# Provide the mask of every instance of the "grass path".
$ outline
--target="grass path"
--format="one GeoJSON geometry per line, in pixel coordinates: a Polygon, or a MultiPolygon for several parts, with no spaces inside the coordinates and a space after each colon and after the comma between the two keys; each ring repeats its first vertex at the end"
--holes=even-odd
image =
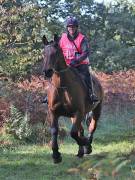
{"type": "Polygon", "coordinates": [[[77,151],[77,146],[73,142],[69,142],[69,140],[65,141],[60,147],[60,151],[62,152],[63,161],[59,164],[53,164],[51,157],[50,150],[49,146],[27,145],[15,145],[17,146],[9,145],[2,145],[0,151],[0,180],[88,180],[92,179],[115,180],[135,180],[135,142],[126,137],[122,140],[109,142],[110,141],[101,141],[101,144],[96,137],[93,145],[93,153],[90,155],[79,160],[75,155],[77,151]]]}
{"type": "MultiPolygon", "coordinates": [[[[62,154],[63,161],[59,164],[53,164],[51,156],[51,150],[49,146],[44,146],[25,144],[21,144],[7,137],[3,139],[5,143],[0,143],[0,180],[135,180],[135,128],[134,124],[130,121],[134,116],[134,109],[132,111],[126,108],[126,111],[121,111],[124,113],[117,114],[119,113],[114,114],[114,112],[110,113],[105,113],[101,118],[101,120],[98,125],[98,128],[94,136],[93,146],[93,150],[92,154],[83,158],[79,159],[74,155],[77,153],[77,146],[71,138],[67,137],[64,141],[64,143],[60,145],[60,151],[62,154]]],[[[0,137],[0,142],[3,142],[2,137],[0,137]]],[[[67,125],[69,130],[71,128],[67,125]]]]}

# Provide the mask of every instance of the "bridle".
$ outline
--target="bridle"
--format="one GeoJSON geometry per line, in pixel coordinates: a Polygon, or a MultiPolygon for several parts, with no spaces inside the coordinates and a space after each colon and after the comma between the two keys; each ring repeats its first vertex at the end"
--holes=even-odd
{"type": "MultiPolygon", "coordinates": [[[[68,66],[65,68],[60,70],[56,70],[56,66],[58,62],[58,60],[56,60],[53,66],[55,67],[51,68],[53,73],[54,75],[54,73],[58,74],[62,74],[68,71],[68,70],[72,67],[68,66]]],[[[49,54],[52,53],[50,51],[52,50],[48,47],[52,47],[52,45],[50,44],[46,46],[49,54]]],[[[51,82],[51,76],[49,79],[46,75],[45,77],[47,77],[49,84],[53,85],[56,89],[55,85],[51,82]]],[[[68,89],[67,88],[66,86],[61,86],[58,88],[62,89],[60,88],[64,89],[68,89]]],[[[60,47],[59,46],[59,48],[60,48],[60,47]]]]}
{"type": "MultiPolygon", "coordinates": [[[[65,72],[69,70],[71,68],[69,66],[63,69],[59,70],[59,71],[55,69],[56,65],[57,65],[57,61],[55,61],[54,66],[52,69],[53,71],[53,73],[60,74],[65,72]]],[[[47,46],[47,47],[51,47],[53,45],[50,44],[48,45],[47,46]]],[[[50,48],[48,48],[48,52],[50,55],[50,48]]],[[[59,46],[59,48],[60,48],[60,47],[59,46]]]]}

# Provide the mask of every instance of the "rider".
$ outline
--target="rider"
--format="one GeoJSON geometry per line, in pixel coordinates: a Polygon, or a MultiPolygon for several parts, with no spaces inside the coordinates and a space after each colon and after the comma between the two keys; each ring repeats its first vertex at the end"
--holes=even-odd
{"type": "MultiPolygon", "coordinates": [[[[96,95],[94,94],[92,86],[92,82],[91,77],[89,71],[89,57],[88,59],[89,53],[89,44],[87,39],[82,33],[78,31],[78,27],[79,25],[77,19],[74,17],[71,16],[67,18],[66,23],[66,29],[67,31],[62,34],[59,44],[63,52],[63,54],[65,58],[66,64],[69,66],[71,66],[77,69],[79,73],[83,74],[85,78],[85,81],[89,90],[88,94],[90,95],[88,96],[91,103],[99,101],[96,95]]],[[[47,103],[47,96],[43,101],[43,103],[47,103]]]]}
{"type": "Polygon", "coordinates": [[[78,31],[78,25],[79,27],[78,20],[74,17],[71,16],[67,18],[66,23],[66,28],[67,32],[64,32],[62,35],[59,43],[64,55],[66,63],[69,66],[71,66],[77,69],[79,73],[83,74],[85,78],[85,81],[89,90],[89,99],[91,103],[99,101],[96,95],[94,94],[92,86],[92,82],[91,77],[89,71],[89,57],[88,59],[89,53],[89,44],[87,39],[82,33],[78,31]]]}

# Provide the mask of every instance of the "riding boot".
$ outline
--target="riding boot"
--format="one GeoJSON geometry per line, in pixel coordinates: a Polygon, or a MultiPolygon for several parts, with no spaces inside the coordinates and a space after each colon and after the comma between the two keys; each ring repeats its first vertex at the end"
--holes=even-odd
{"type": "Polygon", "coordinates": [[[47,95],[46,95],[41,102],[45,104],[48,104],[48,99],[47,95]]]}
{"type": "Polygon", "coordinates": [[[88,83],[88,87],[89,91],[88,89],[89,98],[92,103],[97,102],[99,101],[98,97],[94,94],[93,86],[92,82],[93,84],[91,74],[89,73],[88,83]]]}

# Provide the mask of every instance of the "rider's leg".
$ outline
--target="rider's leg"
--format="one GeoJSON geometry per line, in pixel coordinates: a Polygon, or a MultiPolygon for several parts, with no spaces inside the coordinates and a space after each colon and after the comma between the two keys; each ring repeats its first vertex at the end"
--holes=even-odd
{"type": "Polygon", "coordinates": [[[89,71],[89,68],[87,64],[83,64],[78,66],[75,68],[79,71],[78,72],[84,75],[86,84],[88,88],[88,93],[90,102],[93,102],[91,103],[96,102],[98,101],[98,100],[97,96],[94,94],[92,86],[93,86],[92,81],[91,75],[89,71]]]}
{"type": "Polygon", "coordinates": [[[95,95],[92,87],[93,86],[92,82],[93,83],[92,81],[91,74],[88,72],[87,76],[84,77],[86,77],[86,81],[88,88],[89,93],[88,91],[89,95],[89,98],[91,102],[97,102],[98,101],[98,97],[95,95]]]}

